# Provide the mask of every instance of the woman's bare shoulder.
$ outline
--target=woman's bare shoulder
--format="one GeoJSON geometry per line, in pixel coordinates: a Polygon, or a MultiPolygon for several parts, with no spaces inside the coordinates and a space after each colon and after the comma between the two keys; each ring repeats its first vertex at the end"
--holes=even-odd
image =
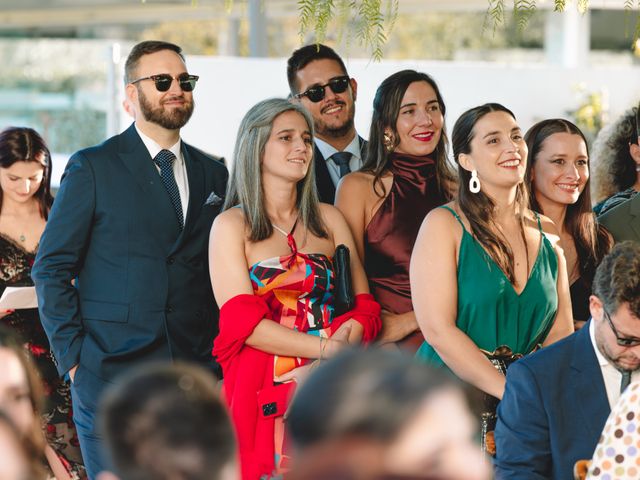
{"type": "Polygon", "coordinates": [[[246,221],[243,210],[240,208],[231,208],[217,215],[212,226],[212,232],[215,232],[221,235],[239,235],[244,236],[246,228],[246,221]]]}

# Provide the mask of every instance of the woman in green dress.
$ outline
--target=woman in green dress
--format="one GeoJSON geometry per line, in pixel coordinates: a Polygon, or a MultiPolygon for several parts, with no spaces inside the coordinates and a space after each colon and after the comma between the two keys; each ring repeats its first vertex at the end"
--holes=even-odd
{"type": "MultiPolygon", "coordinates": [[[[457,199],[443,207],[432,210],[423,221],[412,255],[410,273],[414,311],[426,341],[416,355],[432,364],[445,365],[457,376],[495,399],[494,407],[503,394],[505,383],[504,371],[512,359],[531,352],[538,344],[548,345],[570,334],[573,328],[565,260],[557,244],[559,237],[553,222],[528,210],[527,190],[523,182],[526,167],[527,147],[513,113],[502,105],[490,103],[468,110],[457,121],[453,129],[452,144],[460,179],[457,199]]],[[[491,430],[491,418],[483,419],[483,430],[491,430]]],[[[490,418],[494,412],[485,412],[490,418]]]]}

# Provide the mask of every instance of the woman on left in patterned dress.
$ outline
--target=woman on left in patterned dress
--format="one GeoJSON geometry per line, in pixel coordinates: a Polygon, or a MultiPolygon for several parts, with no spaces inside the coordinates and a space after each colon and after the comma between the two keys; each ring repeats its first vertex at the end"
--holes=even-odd
{"type": "Polygon", "coordinates": [[[347,345],[374,340],[380,328],[380,308],[368,291],[367,281],[348,226],[339,211],[332,206],[319,203],[315,186],[313,162],[313,123],[308,113],[298,105],[282,99],[270,99],[259,103],[249,110],[240,126],[235,148],[232,175],[226,196],[224,212],[217,217],[212,227],[209,250],[209,258],[212,286],[220,310],[220,332],[214,343],[213,353],[222,367],[224,378],[224,390],[238,437],[243,480],[254,480],[287,469],[287,448],[284,430],[284,418],[295,384],[301,381],[318,360],[331,356],[347,345]],[[332,257],[338,244],[345,244],[351,251],[351,270],[356,301],[354,309],[339,316],[334,315],[333,294],[335,279],[332,257]]]}
{"type": "MultiPolygon", "coordinates": [[[[0,132],[0,282],[1,287],[14,286],[32,286],[31,271],[39,243],[53,199],[50,192],[51,168],[51,157],[46,143],[36,131],[30,128],[12,127],[0,132]]],[[[45,407],[42,413],[43,425],[48,443],[68,472],[68,478],[84,478],[85,474],[72,418],[69,386],[58,376],[49,347],[49,343],[38,317],[38,312],[35,308],[0,312],[0,322],[14,330],[23,337],[43,380],[45,395],[45,407]]]]}

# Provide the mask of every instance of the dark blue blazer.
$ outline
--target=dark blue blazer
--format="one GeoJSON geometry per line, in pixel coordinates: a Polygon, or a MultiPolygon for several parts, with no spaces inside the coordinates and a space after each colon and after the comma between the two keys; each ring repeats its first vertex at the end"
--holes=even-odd
{"type": "Polygon", "coordinates": [[[212,341],[217,332],[218,312],[211,289],[208,269],[207,248],[210,229],[215,216],[220,211],[228,177],[227,169],[222,163],[183,142],[182,148],[189,184],[189,205],[182,233],[170,200],[146,147],[133,125],[124,132],[109,139],[100,145],[79,151],[69,160],[43,235],[32,274],[36,287],[42,324],[47,333],[61,375],[78,363],[78,371],[85,369],[95,378],[108,383],[122,371],[142,361],[180,359],[196,361],[216,370],[211,354],[212,341]]]}
{"type": "MultiPolygon", "coordinates": [[[[316,185],[320,202],[327,203],[333,205],[335,201],[336,187],[332,180],[324,157],[316,145],[314,145],[314,161],[315,167],[316,185]]],[[[364,162],[364,158],[367,143],[363,138],[359,136],[361,156],[364,162]]]]}
{"type": "Polygon", "coordinates": [[[573,478],[573,465],[579,459],[591,459],[610,410],[601,370],[589,336],[589,322],[579,331],[560,341],[514,363],[508,370],[505,393],[498,407],[498,421],[495,432],[497,454],[495,464],[497,479],[546,479],[565,480],[573,478]]]}

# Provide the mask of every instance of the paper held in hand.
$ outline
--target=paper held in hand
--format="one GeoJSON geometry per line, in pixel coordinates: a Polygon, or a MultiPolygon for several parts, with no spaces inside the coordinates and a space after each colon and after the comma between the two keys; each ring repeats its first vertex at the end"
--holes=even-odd
{"type": "Polygon", "coordinates": [[[7,310],[12,310],[33,308],[37,308],[37,299],[35,291],[35,287],[31,286],[32,287],[6,287],[0,299],[0,311],[7,310]]]}

